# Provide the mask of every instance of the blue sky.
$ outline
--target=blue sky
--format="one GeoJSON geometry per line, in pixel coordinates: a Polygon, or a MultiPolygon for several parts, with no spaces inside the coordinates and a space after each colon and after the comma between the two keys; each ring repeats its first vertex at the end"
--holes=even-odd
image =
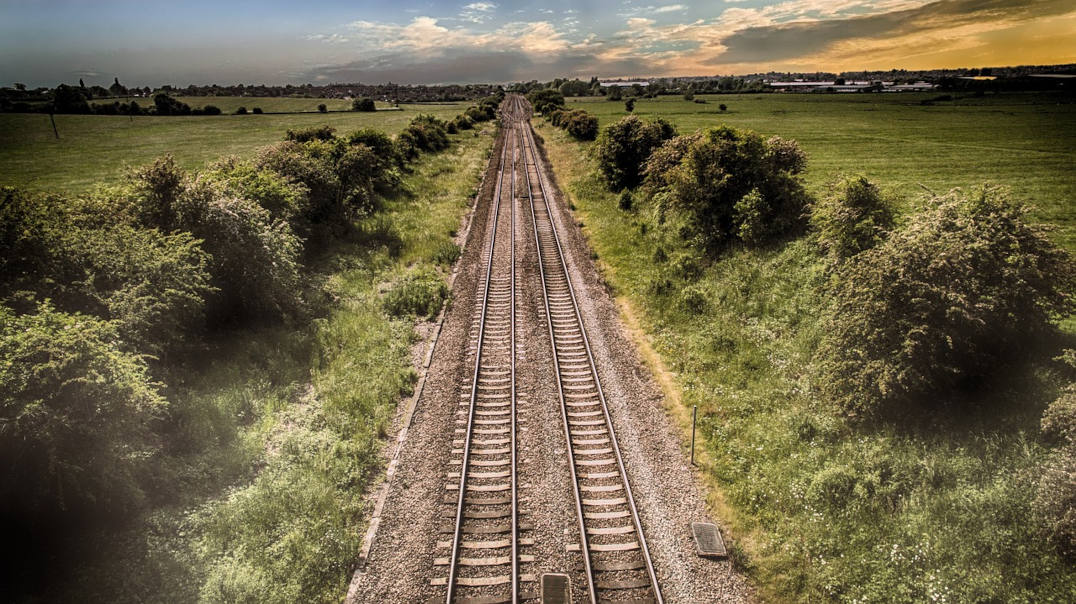
{"type": "Polygon", "coordinates": [[[376,2],[244,0],[167,2],[120,0],[0,1],[0,84],[54,85],[61,82],[109,83],[115,75],[128,84],[371,82],[421,83],[510,81],[570,76],[584,77],[732,74],[774,70],[795,71],[944,67],[1076,62],[1076,2],[1069,0],[715,0],[703,3],[623,0],[530,2],[485,0],[456,2],[393,0],[376,2]]]}

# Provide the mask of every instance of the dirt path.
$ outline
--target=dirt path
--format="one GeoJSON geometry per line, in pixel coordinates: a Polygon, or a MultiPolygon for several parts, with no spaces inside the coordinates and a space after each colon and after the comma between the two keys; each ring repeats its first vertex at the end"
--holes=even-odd
{"type": "MultiPolygon", "coordinates": [[[[696,557],[689,523],[707,520],[704,493],[693,476],[671,419],[663,411],[660,391],[629,340],[613,300],[598,279],[585,241],[555,186],[550,187],[553,212],[607,399],[662,591],[667,602],[741,602],[750,599],[746,581],[725,562],[696,557]]],[[[438,547],[453,519],[446,517],[446,484],[462,389],[468,387],[473,364],[470,338],[484,277],[483,255],[491,235],[490,211],[496,177],[496,161],[492,161],[474,212],[449,307],[425,385],[398,459],[367,565],[355,573],[347,602],[418,602],[444,596],[444,588],[430,583],[448,572],[434,560],[444,555],[438,547]]],[[[522,203],[517,210],[517,321],[520,415],[520,488],[522,520],[535,526],[527,534],[535,540],[520,552],[535,558],[521,567],[523,573],[568,572],[571,576],[575,602],[585,602],[580,553],[567,551],[569,544],[579,543],[574,505],[537,258],[528,208],[522,203]]],[[[544,156],[542,166],[548,186],[556,183],[544,156]]],[[[490,157],[499,158],[505,141],[500,137],[490,157]]],[[[535,583],[524,584],[523,592],[537,591],[535,583]]]]}

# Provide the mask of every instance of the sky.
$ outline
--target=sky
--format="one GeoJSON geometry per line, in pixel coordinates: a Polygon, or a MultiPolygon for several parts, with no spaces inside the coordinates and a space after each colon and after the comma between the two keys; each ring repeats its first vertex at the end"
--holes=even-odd
{"type": "Polygon", "coordinates": [[[705,2],[637,0],[550,1],[492,0],[445,2],[410,0],[350,1],[146,0],[0,0],[0,87],[18,82],[33,86],[67,83],[110,84],[115,76],[128,85],[267,83],[458,83],[503,82],[560,77],[591,78],[741,74],[774,71],[808,72],[877,69],[920,69],[1076,62],[1076,0],[713,0],[705,2]]]}

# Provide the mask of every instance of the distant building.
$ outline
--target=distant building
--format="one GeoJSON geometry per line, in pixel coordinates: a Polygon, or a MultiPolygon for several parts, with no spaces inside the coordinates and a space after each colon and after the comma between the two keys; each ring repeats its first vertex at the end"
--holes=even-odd
{"type": "Polygon", "coordinates": [[[776,81],[767,83],[773,89],[788,92],[829,92],[846,93],[884,91],[897,92],[933,90],[937,85],[925,82],[898,85],[891,81],[822,81],[794,80],[792,81],[776,81]]]}
{"type": "Polygon", "coordinates": [[[636,85],[645,87],[649,85],[649,81],[611,81],[607,82],[599,82],[600,87],[630,87],[636,85]]]}

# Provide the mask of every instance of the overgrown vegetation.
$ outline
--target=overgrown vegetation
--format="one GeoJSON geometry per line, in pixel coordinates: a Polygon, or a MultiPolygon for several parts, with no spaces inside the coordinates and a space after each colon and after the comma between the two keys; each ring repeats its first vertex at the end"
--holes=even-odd
{"type": "Polygon", "coordinates": [[[642,179],[643,165],[652,152],[677,134],[674,127],[666,121],[661,119],[645,122],[634,115],[624,118],[604,129],[598,137],[596,150],[599,167],[610,190],[617,191],[638,186],[642,179]]]}
{"type": "Polygon", "coordinates": [[[0,189],[0,357],[4,522],[17,528],[7,545],[25,554],[3,574],[13,594],[109,601],[338,601],[362,535],[363,491],[380,466],[379,445],[399,396],[409,392],[415,376],[408,360],[414,316],[435,316],[448,295],[440,264],[479,170],[488,138],[469,137],[448,157],[420,160],[420,154],[450,147],[443,121],[420,115],[396,140],[367,129],[339,138],[330,126],[287,131],[286,140],[247,158],[228,157],[195,174],[181,169],[170,156],[130,171],[126,182],[79,198],[0,189]],[[59,565],[77,570],[57,580],[59,565]]]}
{"type": "Polygon", "coordinates": [[[766,141],[756,133],[720,127],[702,133],[671,139],[636,165],[643,165],[647,189],[658,199],[658,203],[680,212],[687,218],[688,234],[710,249],[737,240],[750,245],[762,244],[795,231],[802,225],[807,205],[807,197],[799,176],[806,164],[805,156],[794,142],[774,137],[766,141]]]}
{"type": "Polygon", "coordinates": [[[736,201],[688,206],[670,203],[671,188],[665,177],[620,192],[623,175],[646,160],[654,174],[676,173],[691,150],[708,146],[680,176],[690,200],[730,191],[735,179],[759,174],[768,154],[778,159],[786,183],[803,170],[804,155],[793,142],[776,139],[770,152],[763,137],[725,128],[678,137],[618,166],[601,146],[606,135],[627,128],[610,102],[610,124],[592,148],[547,131],[550,156],[615,292],[631,305],[665,365],[680,418],[696,404],[708,456],[700,463],[728,506],[720,509],[740,565],[754,576],[764,595],[779,601],[1066,601],[1076,586],[1070,559],[1074,493],[1072,449],[1065,438],[1071,402],[1066,389],[1038,424],[1045,405],[1071,377],[1049,360],[1070,337],[1057,324],[1073,314],[1073,263],[1018,204],[993,187],[929,197],[916,207],[881,193],[876,185],[860,177],[837,179],[813,201],[798,184],[799,202],[758,222],[777,235],[768,245],[710,245],[698,224],[697,208],[731,207],[734,226],[736,201]],[[874,368],[885,367],[898,386],[884,392],[854,390],[876,384],[861,353],[869,350],[874,368]],[[863,379],[838,383],[842,370],[863,379]],[[730,166],[729,158],[743,159],[745,168],[730,166]]]}
{"type": "Polygon", "coordinates": [[[858,415],[924,413],[922,409],[908,410],[909,405],[943,406],[954,389],[997,372],[1004,362],[1018,357],[1055,330],[1053,322],[1076,312],[1076,263],[1046,238],[1044,230],[1027,224],[1023,218],[1027,210],[1007,200],[998,189],[984,188],[967,195],[958,191],[933,199],[876,247],[862,252],[846,263],[835,277],[833,309],[826,319],[826,335],[819,349],[822,391],[848,413],[858,415]]]}
{"type": "Polygon", "coordinates": [[[588,114],[584,110],[578,109],[571,110],[561,109],[554,109],[548,115],[549,121],[553,125],[564,129],[576,139],[585,141],[594,140],[597,136],[599,127],[597,118],[588,114]]]}

